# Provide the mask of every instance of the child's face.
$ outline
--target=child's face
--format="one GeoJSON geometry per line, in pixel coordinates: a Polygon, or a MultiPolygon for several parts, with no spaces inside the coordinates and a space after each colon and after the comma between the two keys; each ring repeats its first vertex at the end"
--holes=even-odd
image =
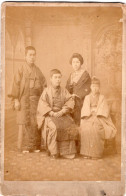
{"type": "Polygon", "coordinates": [[[74,71],[78,71],[81,67],[81,64],[78,58],[73,58],[72,61],[72,66],[74,70],[74,71]]]}
{"type": "Polygon", "coordinates": [[[100,86],[97,84],[91,84],[91,91],[94,95],[99,93],[100,91],[100,86]]]}
{"type": "Polygon", "coordinates": [[[50,79],[53,86],[56,87],[60,86],[61,80],[61,76],[62,78],[61,74],[53,74],[53,75],[50,79]]]}

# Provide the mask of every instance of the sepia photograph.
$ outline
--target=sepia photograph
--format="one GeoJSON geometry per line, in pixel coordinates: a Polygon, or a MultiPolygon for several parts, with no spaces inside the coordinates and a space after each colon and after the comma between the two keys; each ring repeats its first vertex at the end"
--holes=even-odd
{"type": "MultiPolygon", "coordinates": [[[[111,4],[107,4],[97,3],[93,4],[79,3],[21,3],[22,2],[12,3],[3,3],[4,11],[2,17],[3,43],[2,47],[3,59],[2,73],[4,73],[2,78],[4,89],[2,96],[3,106],[3,116],[4,120],[3,125],[3,178],[4,182],[37,181],[47,182],[62,181],[92,182],[101,181],[121,182],[122,178],[121,168],[123,152],[122,147],[123,142],[122,137],[124,132],[122,123],[123,115],[122,109],[124,100],[123,95],[125,89],[123,89],[123,79],[124,75],[123,70],[123,36],[124,30],[123,25],[123,13],[122,4],[115,3],[111,4]]],[[[103,195],[122,196],[121,190],[113,188],[115,192],[106,193],[102,189],[98,196],[103,195]]],[[[92,195],[94,194],[83,194],[67,194],[70,196],[74,195],[82,196],[92,195]]],[[[45,196],[52,194],[44,193],[45,196]]]]}

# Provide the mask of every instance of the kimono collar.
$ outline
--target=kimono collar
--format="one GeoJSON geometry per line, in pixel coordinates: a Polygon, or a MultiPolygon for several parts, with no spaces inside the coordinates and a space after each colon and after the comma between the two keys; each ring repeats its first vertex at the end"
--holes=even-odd
{"type": "Polygon", "coordinates": [[[61,89],[61,86],[54,87],[51,83],[51,88],[57,90],[61,89]]]}
{"type": "Polygon", "coordinates": [[[30,66],[26,61],[26,68],[29,74],[31,74],[34,69],[35,69],[35,65],[34,64],[30,66]]]}
{"type": "Polygon", "coordinates": [[[79,69],[78,71],[75,71],[71,74],[76,75],[80,75],[85,72],[85,69],[81,69],[83,68],[79,69]]]}
{"type": "Polygon", "coordinates": [[[75,83],[73,82],[77,83],[85,71],[85,69],[80,69],[80,70],[72,73],[71,76],[71,83],[75,83]]]}
{"type": "Polygon", "coordinates": [[[27,62],[25,63],[25,70],[26,70],[26,74],[28,78],[29,76],[33,77],[34,79],[37,78],[36,67],[34,63],[31,67],[28,64],[27,62]],[[28,76],[28,75],[30,75],[28,76]]]}
{"type": "Polygon", "coordinates": [[[100,93],[98,93],[94,95],[92,94],[94,93],[89,94],[94,98],[99,97],[100,93]]]}

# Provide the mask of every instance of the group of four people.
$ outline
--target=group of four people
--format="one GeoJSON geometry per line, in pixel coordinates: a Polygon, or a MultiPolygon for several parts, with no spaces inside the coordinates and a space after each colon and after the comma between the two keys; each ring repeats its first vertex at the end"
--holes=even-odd
{"type": "Polygon", "coordinates": [[[34,47],[28,46],[25,50],[25,56],[26,62],[17,71],[14,77],[13,84],[9,96],[12,99],[13,107],[17,112],[17,123],[19,127],[18,140],[18,148],[24,152],[38,152],[41,148],[45,148],[50,156],[54,158],[62,157],[71,159],[76,157],[75,156],[78,151],[77,148],[79,146],[79,152],[85,158],[89,158],[96,159],[102,157],[104,148],[104,143],[105,139],[115,138],[116,133],[116,129],[110,117],[108,105],[103,95],[100,94],[100,81],[95,76],[91,79],[88,72],[82,66],[83,62],[83,58],[79,53],[74,53],[71,58],[70,61],[74,70],[67,81],[66,88],[60,87],[62,75],[58,69],[54,69],[50,71],[50,85],[47,87],[45,78],[39,69],[34,63],[35,61],[36,51],[34,47]],[[80,140],[80,145],[77,144],[79,143],[80,140]]]}

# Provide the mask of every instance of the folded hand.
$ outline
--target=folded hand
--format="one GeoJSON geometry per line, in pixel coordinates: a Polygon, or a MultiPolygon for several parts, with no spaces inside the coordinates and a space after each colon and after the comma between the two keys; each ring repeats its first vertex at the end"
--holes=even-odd
{"type": "Polygon", "coordinates": [[[58,118],[62,116],[63,115],[61,111],[57,112],[55,112],[53,116],[58,118]]]}
{"type": "Polygon", "coordinates": [[[19,110],[20,108],[20,103],[18,99],[15,99],[15,101],[14,106],[15,110],[19,110]]]}

